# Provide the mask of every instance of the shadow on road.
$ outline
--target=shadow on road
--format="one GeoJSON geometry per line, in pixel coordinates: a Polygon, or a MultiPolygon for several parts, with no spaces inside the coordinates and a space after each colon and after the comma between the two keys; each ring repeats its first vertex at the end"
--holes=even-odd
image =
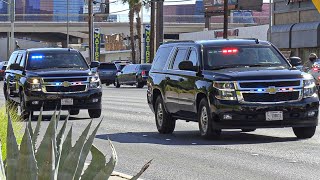
{"type": "Polygon", "coordinates": [[[174,145],[220,145],[253,144],[258,144],[279,142],[298,141],[298,139],[294,137],[277,137],[261,135],[257,134],[245,133],[241,133],[238,131],[232,131],[222,132],[220,139],[206,140],[201,137],[200,136],[198,131],[181,131],[175,132],[171,135],[167,135],[159,134],[156,132],[131,132],[125,133],[105,134],[101,134],[96,136],[96,138],[107,140],[108,138],[113,141],[121,143],[142,143],[151,144],[174,145]]]}
{"type": "MultiPolygon", "coordinates": [[[[70,115],[69,120],[73,121],[71,120],[89,120],[87,119],[91,120],[90,119],[89,117],[80,118],[75,116],[71,116],[70,115]]],[[[50,121],[52,116],[53,115],[45,115],[41,116],[43,117],[42,121],[50,121]]],[[[67,117],[67,115],[61,115],[60,117],[60,121],[62,121],[66,119],[67,117]]],[[[38,119],[38,115],[34,115],[32,119],[32,121],[37,121],[38,119]]]]}

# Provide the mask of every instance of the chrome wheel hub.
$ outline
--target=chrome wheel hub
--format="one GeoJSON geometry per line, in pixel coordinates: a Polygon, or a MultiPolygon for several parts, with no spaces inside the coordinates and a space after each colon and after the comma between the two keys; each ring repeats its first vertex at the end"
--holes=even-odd
{"type": "Polygon", "coordinates": [[[160,103],[158,104],[157,113],[157,117],[158,125],[161,126],[162,126],[163,122],[163,111],[162,104],[160,103]]]}
{"type": "Polygon", "coordinates": [[[208,126],[208,117],[207,108],[204,106],[201,111],[201,115],[200,119],[201,127],[203,132],[207,132],[208,126]]]}

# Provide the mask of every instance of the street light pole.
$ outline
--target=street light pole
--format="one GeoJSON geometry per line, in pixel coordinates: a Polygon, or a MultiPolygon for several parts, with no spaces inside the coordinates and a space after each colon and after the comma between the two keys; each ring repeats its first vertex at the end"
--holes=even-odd
{"type": "Polygon", "coordinates": [[[88,20],[89,26],[89,61],[92,62],[94,58],[93,55],[93,0],[88,0],[88,6],[89,22],[88,20]]]}
{"type": "Polygon", "coordinates": [[[67,0],[67,49],[69,46],[69,0],[67,0]]]}
{"type": "Polygon", "coordinates": [[[224,0],[224,21],[223,28],[224,26],[223,34],[223,38],[226,39],[228,38],[228,0],[224,0]]]}
{"type": "Polygon", "coordinates": [[[273,5],[272,4],[272,0],[270,0],[269,3],[269,20],[270,18],[269,25],[269,41],[271,42],[272,28],[272,21],[273,23],[272,18],[272,11],[273,5]]]}

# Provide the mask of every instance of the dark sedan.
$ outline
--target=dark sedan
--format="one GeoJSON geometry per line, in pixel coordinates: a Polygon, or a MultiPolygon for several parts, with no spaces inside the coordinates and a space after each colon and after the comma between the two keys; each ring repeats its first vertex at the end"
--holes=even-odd
{"type": "Polygon", "coordinates": [[[100,65],[98,69],[99,76],[101,80],[102,83],[107,85],[108,87],[110,84],[114,84],[117,71],[117,68],[115,64],[113,63],[100,63],[100,65]]]}
{"type": "Polygon", "coordinates": [[[115,82],[116,87],[119,88],[121,84],[122,85],[136,85],[137,88],[143,88],[146,84],[150,69],[151,69],[151,64],[129,64],[122,69],[122,71],[118,72],[117,75],[115,82]]]}

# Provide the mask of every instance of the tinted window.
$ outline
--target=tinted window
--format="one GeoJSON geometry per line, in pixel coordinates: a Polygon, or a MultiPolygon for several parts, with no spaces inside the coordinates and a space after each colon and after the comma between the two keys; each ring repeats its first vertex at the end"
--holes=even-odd
{"type": "Polygon", "coordinates": [[[195,66],[199,65],[198,64],[198,59],[197,55],[196,50],[193,49],[192,51],[191,49],[188,60],[194,63],[192,64],[195,66]]]}
{"type": "Polygon", "coordinates": [[[140,70],[144,70],[149,71],[151,69],[151,65],[140,65],[140,70]]]}
{"type": "Polygon", "coordinates": [[[98,69],[101,70],[99,69],[112,70],[116,70],[117,69],[115,65],[116,64],[113,64],[101,63],[98,69]]]}
{"type": "Polygon", "coordinates": [[[213,69],[218,68],[222,66],[234,67],[239,66],[251,66],[249,65],[256,66],[281,66],[288,67],[286,60],[273,48],[269,46],[241,46],[239,47],[231,47],[233,48],[225,47],[218,48],[214,47],[210,48],[206,48],[205,53],[206,57],[204,63],[206,69],[213,69]]]}
{"type": "Polygon", "coordinates": [[[27,69],[30,70],[42,69],[59,68],[72,68],[83,69],[87,69],[89,68],[83,57],[78,53],[68,52],[63,52],[59,51],[61,52],[34,52],[30,53],[28,58],[27,69]]]}
{"type": "Polygon", "coordinates": [[[176,70],[180,69],[178,68],[180,61],[181,63],[184,59],[185,60],[187,50],[185,49],[178,49],[178,50],[173,63],[172,69],[176,70]]]}
{"type": "Polygon", "coordinates": [[[160,47],[157,52],[152,65],[152,69],[157,70],[163,70],[164,67],[170,54],[173,47],[160,47]]]}

